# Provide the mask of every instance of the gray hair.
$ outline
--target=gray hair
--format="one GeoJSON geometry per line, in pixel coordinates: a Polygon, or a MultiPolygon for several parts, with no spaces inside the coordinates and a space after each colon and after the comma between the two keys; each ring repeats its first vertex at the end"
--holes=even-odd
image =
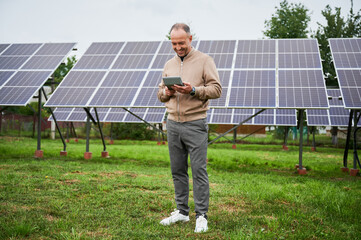
{"type": "Polygon", "coordinates": [[[176,23],[171,27],[170,32],[171,33],[173,29],[178,30],[178,29],[182,29],[189,35],[191,35],[190,28],[187,24],[181,23],[176,23]]]}

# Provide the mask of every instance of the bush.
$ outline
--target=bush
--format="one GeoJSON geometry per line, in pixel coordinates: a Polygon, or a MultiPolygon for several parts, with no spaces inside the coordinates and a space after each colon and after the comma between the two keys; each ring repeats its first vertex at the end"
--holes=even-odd
{"type": "Polygon", "coordinates": [[[144,140],[151,140],[155,137],[156,133],[153,129],[149,129],[147,125],[146,124],[136,123],[115,123],[113,126],[113,135],[115,139],[123,139],[144,140]]]}

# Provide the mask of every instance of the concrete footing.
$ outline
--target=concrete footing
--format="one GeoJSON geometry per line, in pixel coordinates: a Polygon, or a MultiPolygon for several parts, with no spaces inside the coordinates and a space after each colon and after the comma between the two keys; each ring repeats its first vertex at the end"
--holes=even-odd
{"type": "Polygon", "coordinates": [[[349,168],[347,167],[343,167],[342,166],[341,171],[344,172],[348,173],[349,172],[349,168]]]}
{"type": "Polygon", "coordinates": [[[232,149],[236,149],[237,147],[234,143],[232,146],[232,149]]]}
{"type": "Polygon", "coordinates": [[[282,148],[284,149],[282,150],[288,151],[290,149],[285,145],[284,144],[282,148]]]}
{"type": "Polygon", "coordinates": [[[359,172],[359,169],[350,169],[350,176],[357,176],[359,172]]]}
{"type": "Polygon", "coordinates": [[[88,159],[87,160],[92,158],[92,152],[85,152],[84,155],[84,159],[88,159]]]}
{"type": "Polygon", "coordinates": [[[67,156],[67,151],[61,151],[60,154],[60,156],[67,156]]]}
{"type": "Polygon", "coordinates": [[[298,167],[297,171],[298,170],[299,175],[306,175],[307,173],[306,168],[299,169],[298,167]]]}
{"type": "Polygon", "coordinates": [[[101,154],[101,157],[104,158],[108,158],[109,157],[109,153],[107,151],[103,151],[101,154]]]}
{"type": "Polygon", "coordinates": [[[114,144],[114,140],[110,140],[109,143],[110,145],[114,144]]]}
{"type": "Polygon", "coordinates": [[[35,153],[34,157],[37,158],[42,158],[43,156],[43,151],[41,150],[36,150],[35,153]]]}

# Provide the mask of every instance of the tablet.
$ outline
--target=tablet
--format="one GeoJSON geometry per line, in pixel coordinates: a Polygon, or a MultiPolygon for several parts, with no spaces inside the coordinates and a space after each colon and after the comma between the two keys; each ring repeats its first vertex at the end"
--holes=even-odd
{"type": "Polygon", "coordinates": [[[164,84],[168,87],[169,90],[172,90],[171,86],[176,85],[184,86],[183,81],[182,83],[181,77],[177,76],[173,76],[171,77],[163,77],[164,84]]]}

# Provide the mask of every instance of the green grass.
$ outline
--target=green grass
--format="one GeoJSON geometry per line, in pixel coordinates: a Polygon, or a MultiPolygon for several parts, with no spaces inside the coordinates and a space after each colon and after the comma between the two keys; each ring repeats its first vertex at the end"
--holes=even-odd
{"type": "MultiPolygon", "coordinates": [[[[106,159],[100,157],[102,146],[100,140],[91,140],[90,149],[93,154],[93,160],[84,160],[85,140],[80,140],[78,144],[72,141],[67,146],[68,157],[60,157],[59,153],[62,149],[61,141],[43,140],[44,159],[33,159],[37,140],[26,138],[13,138],[1,137],[0,142],[0,239],[7,239],[360,239],[361,187],[360,177],[352,177],[341,172],[343,149],[318,147],[317,152],[312,152],[309,145],[304,148],[304,164],[309,170],[307,175],[299,176],[293,167],[298,163],[298,146],[291,146],[289,151],[281,151],[281,145],[247,144],[237,145],[237,150],[231,149],[231,144],[213,144],[208,149],[208,170],[211,190],[209,216],[209,232],[201,234],[194,234],[195,214],[191,213],[189,223],[165,227],[158,223],[174,209],[174,192],[171,178],[167,146],[159,146],[153,141],[118,141],[113,145],[108,145],[107,150],[111,157],[106,159]]],[[[191,192],[190,205],[194,211],[194,204],[191,192]]],[[[352,158],[350,150],[349,165],[352,158]]]]}

